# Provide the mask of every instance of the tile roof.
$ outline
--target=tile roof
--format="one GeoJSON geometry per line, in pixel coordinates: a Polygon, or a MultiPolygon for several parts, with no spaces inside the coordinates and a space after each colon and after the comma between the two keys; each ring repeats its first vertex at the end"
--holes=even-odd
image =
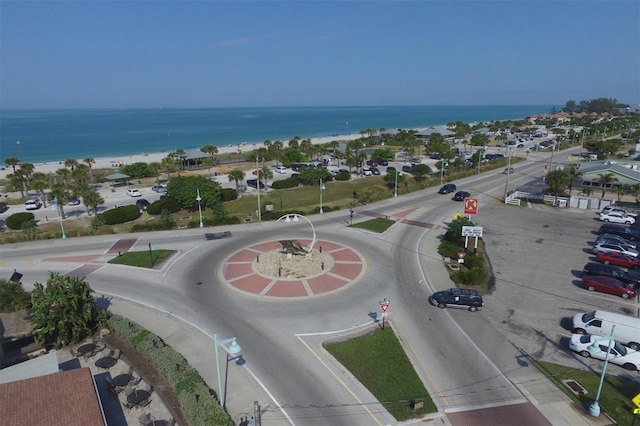
{"type": "Polygon", "coordinates": [[[81,368],[13,382],[0,384],[0,409],[3,424],[18,426],[54,424],[69,426],[106,425],[98,396],[91,372],[89,368],[81,368]]]}

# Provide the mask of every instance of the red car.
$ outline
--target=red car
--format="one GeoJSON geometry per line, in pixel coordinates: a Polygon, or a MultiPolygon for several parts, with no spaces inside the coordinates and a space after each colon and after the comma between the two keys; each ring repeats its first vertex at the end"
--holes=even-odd
{"type": "Polygon", "coordinates": [[[596,261],[606,264],[610,264],[628,268],[637,268],[640,266],[640,262],[637,258],[627,255],[623,253],[611,252],[610,253],[598,252],[596,256],[596,261]]]}
{"type": "Polygon", "coordinates": [[[582,287],[591,291],[597,291],[620,296],[625,299],[636,296],[636,292],[634,289],[630,288],[622,282],[614,278],[605,276],[599,276],[587,275],[582,277],[582,287]]]}

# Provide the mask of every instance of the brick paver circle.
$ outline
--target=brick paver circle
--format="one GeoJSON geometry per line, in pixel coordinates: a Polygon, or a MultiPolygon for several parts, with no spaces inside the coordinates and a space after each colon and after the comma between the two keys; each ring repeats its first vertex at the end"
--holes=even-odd
{"type": "MultiPolygon", "coordinates": [[[[244,295],[262,298],[306,298],[329,294],[343,289],[360,281],[366,272],[367,266],[365,259],[354,249],[334,242],[320,240],[315,243],[311,255],[323,260],[323,269],[314,271],[307,276],[279,276],[276,270],[281,272],[282,268],[258,268],[258,262],[267,258],[274,258],[267,255],[281,250],[281,244],[277,241],[267,241],[248,246],[233,253],[222,262],[217,272],[221,282],[229,288],[244,295]],[[271,273],[261,272],[266,270],[271,273]]],[[[298,240],[303,247],[309,247],[311,240],[298,240]]]]}

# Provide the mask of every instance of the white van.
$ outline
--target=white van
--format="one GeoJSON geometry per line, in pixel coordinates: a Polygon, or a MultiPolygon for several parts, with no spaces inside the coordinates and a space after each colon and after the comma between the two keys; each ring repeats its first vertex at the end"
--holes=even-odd
{"type": "Polygon", "coordinates": [[[25,202],[25,206],[26,210],[36,210],[40,208],[41,206],[40,200],[38,199],[30,199],[25,202]]]}
{"type": "Polygon", "coordinates": [[[640,318],[598,310],[593,312],[576,314],[573,319],[574,333],[583,334],[588,334],[607,337],[611,335],[613,329],[613,338],[617,341],[635,350],[640,350],[640,318]]]}

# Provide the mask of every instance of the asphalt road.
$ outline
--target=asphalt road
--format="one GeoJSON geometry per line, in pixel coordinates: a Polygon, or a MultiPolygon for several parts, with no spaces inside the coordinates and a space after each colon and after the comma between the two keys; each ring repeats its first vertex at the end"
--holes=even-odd
{"type": "MultiPolygon", "coordinates": [[[[580,311],[597,308],[631,312],[638,304],[606,295],[590,293],[575,286],[581,269],[588,259],[587,244],[598,225],[591,213],[577,213],[567,210],[505,206],[497,201],[504,191],[505,176],[496,171],[458,181],[458,188],[468,190],[481,201],[480,212],[473,222],[484,227],[484,238],[496,277],[495,288],[485,299],[486,308],[478,313],[450,310],[442,311],[427,304],[430,292],[452,286],[424,266],[440,258],[424,241],[442,231],[441,222],[447,222],[462,205],[436,193],[437,187],[359,209],[357,219],[367,212],[391,215],[414,208],[409,218],[420,225],[397,224],[382,236],[346,227],[344,211],[311,218],[320,237],[350,246],[368,260],[367,273],[363,281],[340,292],[307,300],[277,301],[247,297],[233,292],[219,282],[220,263],[231,252],[262,240],[279,239],[284,233],[289,238],[309,238],[309,231],[304,223],[285,229],[274,223],[243,224],[223,229],[233,232],[231,238],[206,242],[203,229],[120,236],[107,236],[5,245],[0,260],[0,274],[7,277],[14,268],[25,274],[24,283],[45,282],[48,270],[70,273],[78,264],[55,261],[51,257],[103,254],[120,238],[138,237],[134,250],[142,250],[151,242],[155,247],[180,249],[181,253],[160,271],[144,271],[124,266],[104,265],[87,277],[95,291],[116,294],[167,310],[211,333],[239,338],[246,359],[294,423],[307,424],[363,425],[395,423],[360,384],[350,379],[321,349],[321,342],[355,332],[371,324],[370,312],[379,310],[379,299],[392,300],[390,320],[410,349],[410,356],[435,402],[443,409],[457,411],[477,407],[507,405],[525,400],[510,380],[521,373],[519,358],[524,353],[547,360],[584,366],[584,360],[571,355],[566,348],[566,318],[580,311]]],[[[546,159],[517,164],[508,184],[511,190],[541,176],[546,159]]]]}

